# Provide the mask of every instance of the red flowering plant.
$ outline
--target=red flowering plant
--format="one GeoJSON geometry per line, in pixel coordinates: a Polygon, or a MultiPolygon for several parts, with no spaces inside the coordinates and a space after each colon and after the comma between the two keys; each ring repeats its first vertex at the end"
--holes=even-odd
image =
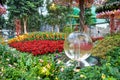
{"type": "Polygon", "coordinates": [[[9,46],[15,48],[20,51],[23,52],[25,52],[32,53],[33,55],[44,54],[58,52],[62,52],[63,50],[63,45],[65,37],[66,37],[64,33],[48,33],[42,32],[44,33],[38,32],[32,32],[32,33],[21,35],[9,40],[8,42],[9,46]]]}
{"type": "Polygon", "coordinates": [[[31,41],[27,41],[21,42],[16,42],[9,44],[11,48],[12,47],[15,48],[20,51],[22,52],[26,52],[31,53],[34,55],[40,55],[44,54],[53,53],[57,51],[58,52],[62,52],[63,50],[63,45],[64,41],[62,40],[56,40],[58,41],[52,40],[54,41],[50,40],[35,40],[31,41]]]}

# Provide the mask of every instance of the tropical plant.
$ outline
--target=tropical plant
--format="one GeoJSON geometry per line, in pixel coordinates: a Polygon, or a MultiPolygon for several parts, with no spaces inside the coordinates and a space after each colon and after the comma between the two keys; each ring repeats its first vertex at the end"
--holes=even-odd
{"type": "Polygon", "coordinates": [[[69,34],[74,31],[73,30],[70,26],[64,26],[63,31],[65,33],[69,34]]]}
{"type": "Polygon", "coordinates": [[[93,14],[92,16],[91,9],[89,8],[87,9],[85,9],[85,24],[88,25],[92,25],[94,22],[92,18],[93,14]]]}
{"type": "Polygon", "coordinates": [[[10,11],[10,14],[8,15],[14,15],[14,17],[16,17],[22,20],[23,21],[24,29],[24,33],[27,33],[27,29],[26,31],[28,17],[31,15],[34,15],[37,11],[38,13],[38,7],[42,6],[43,0],[34,0],[36,1],[32,0],[25,0],[27,1],[23,0],[20,1],[18,0],[13,1],[15,0],[8,0],[7,3],[8,7],[8,11],[10,11]]]}
{"type": "MultiPolygon", "coordinates": [[[[57,24],[58,28],[58,30],[62,24],[63,27],[63,23],[64,24],[68,21],[66,21],[68,17],[67,15],[68,15],[71,9],[69,8],[71,7],[69,7],[58,5],[54,3],[49,3],[47,7],[48,11],[48,16],[47,14],[46,20],[48,24],[52,25],[52,33],[54,28],[57,24]]],[[[60,30],[57,31],[59,32],[60,30]]]]}

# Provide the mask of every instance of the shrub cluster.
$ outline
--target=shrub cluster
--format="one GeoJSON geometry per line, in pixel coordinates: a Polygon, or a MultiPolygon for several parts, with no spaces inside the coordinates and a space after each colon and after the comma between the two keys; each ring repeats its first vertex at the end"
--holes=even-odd
{"type": "Polygon", "coordinates": [[[102,40],[99,41],[92,50],[92,52],[91,53],[96,56],[101,56],[101,57],[105,55],[106,53],[107,52],[114,48],[115,47],[120,47],[120,34],[115,34],[111,36],[110,35],[106,37],[102,40]]]}
{"type": "MultiPolygon", "coordinates": [[[[120,80],[120,66],[119,68],[120,62],[120,47],[115,48],[109,51],[105,56],[106,56],[104,59],[100,58],[100,61],[101,65],[99,66],[95,66],[87,67],[83,68],[78,71],[76,71],[74,70],[75,66],[65,66],[64,59],[56,58],[57,55],[52,55],[54,54],[49,55],[39,56],[40,57],[35,57],[29,54],[30,55],[22,53],[21,53],[15,50],[8,48],[8,46],[4,46],[0,45],[0,68],[0,79],[3,80],[120,80]]],[[[57,56],[61,57],[65,54],[60,54],[57,56]]]]}

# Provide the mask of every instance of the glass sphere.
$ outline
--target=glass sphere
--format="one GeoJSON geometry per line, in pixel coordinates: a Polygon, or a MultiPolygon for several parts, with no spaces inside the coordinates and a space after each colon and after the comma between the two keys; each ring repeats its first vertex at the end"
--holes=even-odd
{"type": "Polygon", "coordinates": [[[65,53],[69,58],[74,60],[79,61],[87,59],[90,55],[91,53],[90,52],[93,46],[92,40],[91,39],[87,34],[78,32],[74,32],[70,34],[69,35],[65,40],[64,45],[64,49],[65,53]]]}

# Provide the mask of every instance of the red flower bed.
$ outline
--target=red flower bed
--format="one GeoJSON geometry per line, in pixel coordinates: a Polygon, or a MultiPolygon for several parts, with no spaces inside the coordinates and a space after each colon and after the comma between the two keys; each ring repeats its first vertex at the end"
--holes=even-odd
{"type": "Polygon", "coordinates": [[[55,41],[47,40],[35,40],[33,41],[28,41],[20,42],[16,42],[9,44],[11,48],[12,47],[15,48],[20,51],[23,52],[28,52],[34,54],[32,55],[36,55],[43,54],[52,53],[57,52],[55,51],[62,52],[63,51],[63,47],[64,41],[62,40],[55,41]]]}

